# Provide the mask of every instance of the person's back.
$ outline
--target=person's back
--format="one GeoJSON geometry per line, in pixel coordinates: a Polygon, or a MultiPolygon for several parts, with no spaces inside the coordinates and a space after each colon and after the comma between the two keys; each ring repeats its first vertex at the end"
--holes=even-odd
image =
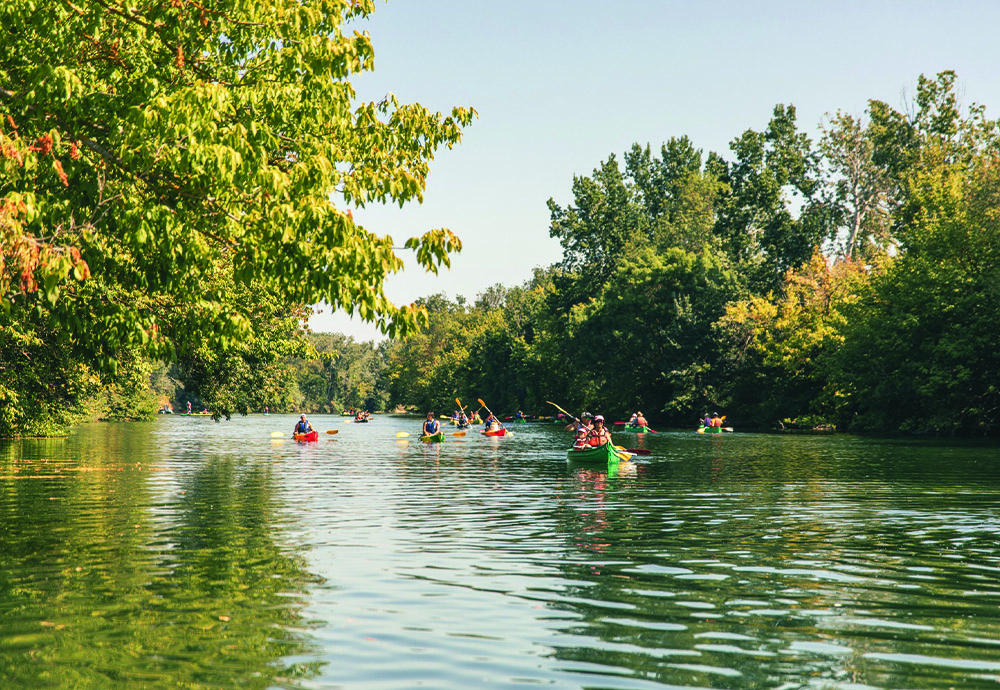
{"type": "Polygon", "coordinates": [[[635,426],[643,427],[647,427],[648,423],[645,417],[644,417],[640,411],[636,416],[635,423],[634,421],[635,426]]]}
{"type": "Polygon", "coordinates": [[[711,427],[717,428],[722,426],[722,420],[717,413],[711,418],[710,423],[711,427]]]}

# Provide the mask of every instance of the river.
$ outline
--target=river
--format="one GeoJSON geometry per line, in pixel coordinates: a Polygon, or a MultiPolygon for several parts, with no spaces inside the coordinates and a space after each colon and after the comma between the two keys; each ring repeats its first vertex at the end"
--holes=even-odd
{"type": "Polygon", "coordinates": [[[294,416],[254,416],[216,423],[206,418],[164,417],[150,423],[85,425],[64,439],[0,441],[0,687],[53,688],[156,687],[322,688],[601,688],[649,690],[667,688],[1000,688],[1000,448],[994,445],[907,439],[677,432],[615,436],[619,443],[652,451],[611,471],[568,464],[565,433],[547,425],[512,425],[514,436],[490,440],[474,432],[431,446],[416,441],[421,419],[378,415],[371,424],[315,415],[320,442],[303,445],[270,433],[291,431],[294,416]]]}

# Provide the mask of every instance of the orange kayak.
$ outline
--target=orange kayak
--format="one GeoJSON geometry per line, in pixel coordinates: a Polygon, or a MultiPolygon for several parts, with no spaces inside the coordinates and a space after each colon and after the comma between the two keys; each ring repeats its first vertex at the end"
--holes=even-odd
{"type": "Polygon", "coordinates": [[[305,434],[297,433],[293,433],[293,439],[297,441],[307,442],[311,442],[318,441],[318,431],[313,431],[305,434]]]}
{"type": "Polygon", "coordinates": [[[480,432],[486,436],[492,436],[501,437],[506,435],[507,431],[504,427],[496,430],[483,430],[480,432]]]}

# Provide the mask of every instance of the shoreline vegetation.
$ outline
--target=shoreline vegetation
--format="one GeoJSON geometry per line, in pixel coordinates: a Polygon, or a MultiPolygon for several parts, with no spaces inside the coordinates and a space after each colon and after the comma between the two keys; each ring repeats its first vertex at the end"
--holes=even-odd
{"type": "Polygon", "coordinates": [[[687,136],[671,136],[658,150],[639,144],[573,179],[571,203],[548,202],[551,235],[562,243],[563,258],[520,285],[473,286],[475,301],[438,294],[398,308],[384,296],[384,280],[403,266],[395,251],[410,251],[423,269],[436,273],[462,245],[447,228],[399,241],[354,224],[351,206],[420,200],[434,153],[458,144],[477,112],[461,106],[444,115],[395,100],[358,104],[348,78],[372,66],[371,38],[343,26],[373,10],[371,1],[335,4],[326,12],[289,0],[272,0],[244,9],[246,16],[186,16],[179,2],[118,17],[89,2],[29,11],[27,0],[14,0],[0,9],[8,40],[0,65],[0,437],[60,435],[81,419],[149,419],[165,400],[211,410],[217,419],[269,407],[274,412],[338,412],[343,408],[451,410],[455,398],[484,397],[498,410],[546,414],[546,399],[620,420],[641,409],[654,425],[693,429],[701,415],[718,410],[740,428],[812,427],[854,432],[995,435],[1000,431],[1000,340],[995,336],[1000,287],[1000,126],[979,104],[961,105],[955,73],[921,76],[905,113],[874,99],[860,116],[839,112],[824,118],[815,141],[800,129],[794,106],[778,104],[763,127],[740,133],[725,153],[703,152],[687,136]],[[378,344],[307,331],[308,305],[322,302],[378,323],[390,340],[378,344]],[[157,56],[160,44],[172,46],[169,61],[157,56]]]}

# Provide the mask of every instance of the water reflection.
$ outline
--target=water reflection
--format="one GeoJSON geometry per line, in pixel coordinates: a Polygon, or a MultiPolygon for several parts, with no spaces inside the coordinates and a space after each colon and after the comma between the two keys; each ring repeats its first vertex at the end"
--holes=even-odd
{"type": "Polygon", "coordinates": [[[25,657],[50,685],[163,684],[368,688],[506,688],[529,684],[560,688],[996,688],[1000,673],[999,453],[996,447],[837,437],[707,436],[674,432],[618,439],[654,454],[610,469],[568,466],[563,432],[524,424],[510,438],[450,437],[441,445],[394,437],[419,430],[419,420],[378,417],[369,425],[345,425],[336,418],[313,418],[316,428],[340,430],[312,445],[270,440],[270,431],[291,427],[291,417],[215,423],[205,420],[160,420],[141,438],[103,426],[64,441],[0,448],[4,556],[0,570],[0,679],[31,684],[25,657]]]}
{"type": "Polygon", "coordinates": [[[267,687],[314,675],[316,662],[299,664],[287,660],[308,649],[302,627],[300,595],[313,578],[303,569],[301,559],[276,543],[275,478],[268,467],[206,456],[193,463],[171,461],[149,435],[114,425],[89,427],[82,437],[56,442],[23,442],[12,458],[10,443],[0,473],[0,554],[0,638],[0,675],[6,687],[61,687],[156,686],[267,687]]]}

